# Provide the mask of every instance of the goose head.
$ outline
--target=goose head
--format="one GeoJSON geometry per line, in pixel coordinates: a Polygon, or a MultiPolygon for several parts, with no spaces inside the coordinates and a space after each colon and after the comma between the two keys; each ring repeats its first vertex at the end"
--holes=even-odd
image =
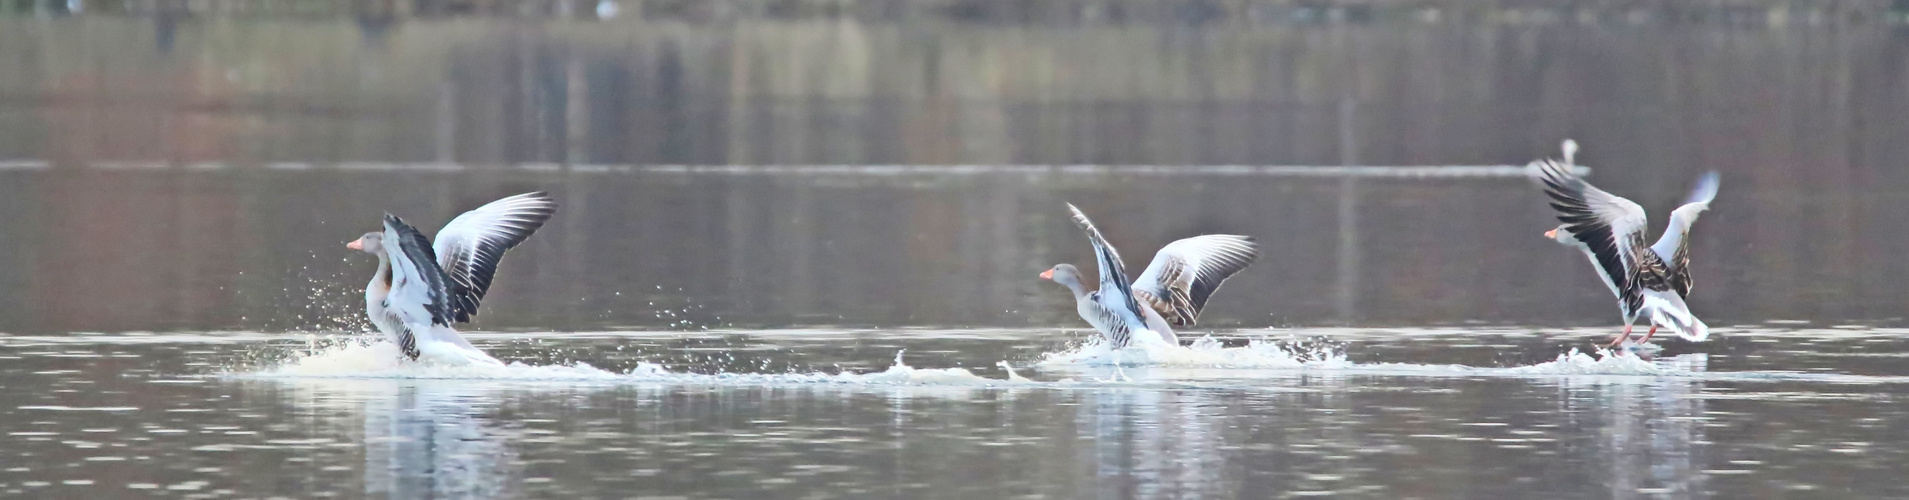
{"type": "Polygon", "coordinates": [[[358,239],[346,244],[346,248],[354,250],[358,250],[375,255],[379,255],[383,253],[382,244],[382,238],[383,234],[379,232],[368,232],[358,239]]]}
{"type": "Polygon", "coordinates": [[[1085,293],[1078,269],[1074,265],[1062,263],[1056,265],[1040,274],[1041,278],[1049,280],[1067,287],[1077,295],[1085,293]]]}
{"type": "Polygon", "coordinates": [[[1545,232],[1544,237],[1552,240],[1566,246],[1578,246],[1583,244],[1575,238],[1574,234],[1569,231],[1567,225],[1561,224],[1555,228],[1545,232]]]}

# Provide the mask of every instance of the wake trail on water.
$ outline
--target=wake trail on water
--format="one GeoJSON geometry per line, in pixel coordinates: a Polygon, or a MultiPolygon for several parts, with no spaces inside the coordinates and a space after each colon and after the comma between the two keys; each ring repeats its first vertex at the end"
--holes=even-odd
{"type": "Polygon", "coordinates": [[[1343,345],[1320,342],[1253,340],[1242,346],[1228,347],[1207,336],[1186,347],[1161,343],[1138,343],[1116,350],[1095,338],[1072,348],[1046,353],[1031,363],[1016,363],[1020,368],[1036,373],[1073,375],[1068,377],[1025,378],[1008,362],[999,363],[1007,378],[986,378],[963,368],[917,368],[907,364],[899,351],[890,367],[872,372],[698,373],[671,370],[660,364],[643,362],[625,371],[606,370],[581,361],[536,365],[514,360],[503,366],[448,366],[404,361],[397,348],[388,342],[350,343],[308,350],[262,369],[236,370],[224,374],[231,377],[274,379],[399,379],[745,386],[913,386],[988,388],[1114,388],[1163,383],[1170,387],[1194,387],[1208,381],[1230,386],[1239,381],[1254,381],[1253,387],[1263,387],[1259,381],[1315,374],[1416,377],[1507,377],[1520,378],[1589,377],[1609,381],[1667,379],[1757,381],[1796,381],[1857,384],[1909,383],[1909,378],[1780,371],[1707,371],[1708,356],[1700,353],[1648,360],[1626,350],[1585,352],[1574,348],[1545,362],[1507,367],[1351,361],[1343,345]]]}
{"type": "Polygon", "coordinates": [[[1661,377],[1704,377],[1719,374],[1704,371],[1702,366],[1680,358],[1646,360],[1629,351],[1614,352],[1602,350],[1588,353],[1573,349],[1551,360],[1530,365],[1506,367],[1478,367],[1455,364],[1359,363],[1350,361],[1343,346],[1316,342],[1285,342],[1255,339],[1240,347],[1226,347],[1209,336],[1187,346],[1139,342],[1118,350],[1097,338],[1073,348],[1044,354],[1034,366],[1037,370],[1060,371],[1083,369],[1138,367],[1340,372],[1377,375],[1425,376],[1513,376],[1615,375],[1661,377]]]}
{"type": "Polygon", "coordinates": [[[623,372],[607,370],[579,361],[562,364],[535,365],[514,361],[501,366],[470,365],[450,366],[404,361],[397,347],[387,341],[368,344],[352,343],[312,350],[271,367],[246,373],[231,373],[227,375],[251,378],[271,378],[408,379],[554,382],[650,383],[720,385],[913,385],[1003,387],[1036,384],[1010,371],[1007,379],[985,378],[962,368],[925,369],[908,366],[898,352],[893,365],[882,371],[866,373],[726,373],[706,374],[671,371],[659,364],[645,362],[623,372]]]}

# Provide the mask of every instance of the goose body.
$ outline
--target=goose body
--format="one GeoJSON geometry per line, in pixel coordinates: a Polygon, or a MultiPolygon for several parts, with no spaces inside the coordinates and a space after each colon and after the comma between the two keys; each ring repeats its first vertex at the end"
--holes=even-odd
{"type": "Polygon", "coordinates": [[[1179,345],[1173,327],[1194,325],[1209,296],[1228,278],[1251,264],[1257,257],[1256,243],[1250,237],[1234,235],[1205,235],[1178,240],[1163,247],[1136,280],[1129,283],[1120,257],[1089,219],[1075,206],[1068,204],[1073,219],[1086,233],[1095,251],[1100,280],[1098,290],[1088,291],[1077,268],[1069,264],[1058,264],[1040,275],[1065,286],[1074,294],[1079,315],[1106,337],[1115,348],[1122,348],[1137,339],[1156,340],[1171,345],[1179,345]]]}
{"type": "Polygon", "coordinates": [[[1706,340],[1708,327],[1690,311],[1685,301],[1694,284],[1690,274],[1687,235],[1698,215],[1707,209],[1718,189],[1719,175],[1713,171],[1701,176],[1686,203],[1672,212],[1667,229],[1655,244],[1646,246],[1644,233],[1648,220],[1643,208],[1630,200],[1610,194],[1584,181],[1572,170],[1576,143],[1566,140],[1564,161],[1539,160],[1528,167],[1555,210],[1562,224],[1544,236],[1583,252],[1617,300],[1626,329],[1610,345],[1617,346],[1629,340],[1632,326],[1639,318],[1649,320],[1652,329],[1639,343],[1647,342],[1659,327],[1694,342],[1706,340]]]}
{"type": "Polygon", "coordinates": [[[410,359],[455,365],[502,363],[474,347],[455,330],[453,324],[469,321],[486,293],[502,255],[534,232],[555,212],[556,204],[546,193],[534,192],[501,199],[460,215],[439,231],[436,244],[395,215],[385,214],[382,231],[369,233],[346,246],[375,255],[380,263],[365,292],[368,317],[380,332],[410,359]]]}

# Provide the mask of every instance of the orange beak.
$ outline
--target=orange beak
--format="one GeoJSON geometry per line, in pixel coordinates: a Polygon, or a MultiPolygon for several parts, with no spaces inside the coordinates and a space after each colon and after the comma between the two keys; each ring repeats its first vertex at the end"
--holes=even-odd
{"type": "Polygon", "coordinates": [[[1042,279],[1046,279],[1051,280],[1052,278],[1053,272],[1052,268],[1043,272],[1039,275],[1042,279]]]}
{"type": "Polygon", "coordinates": [[[361,239],[350,242],[345,245],[347,249],[363,251],[362,237],[361,239]]]}
{"type": "Polygon", "coordinates": [[[1555,239],[1556,229],[1545,231],[1544,236],[1549,239],[1555,239]]]}

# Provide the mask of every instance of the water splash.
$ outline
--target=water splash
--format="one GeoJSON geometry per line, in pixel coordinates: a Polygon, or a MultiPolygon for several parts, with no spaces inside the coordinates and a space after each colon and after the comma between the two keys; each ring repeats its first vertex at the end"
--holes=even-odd
{"type": "Polygon", "coordinates": [[[1345,371],[1366,374],[1416,376],[1490,376],[1513,377],[1599,376],[1713,378],[1737,375],[1732,373],[1712,373],[1706,371],[1708,356],[1703,354],[1692,354],[1652,360],[1642,358],[1630,350],[1612,351],[1601,349],[1588,353],[1573,348],[1550,361],[1521,366],[1501,367],[1477,367],[1462,365],[1391,363],[1351,364],[1345,371]]]}
{"type": "Polygon", "coordinates": [[[303,286],[288,286],[281,289],[273,307],[279,314],[265,315],[266,319],[257,326],[263,329],[292,332],[370,332],[373,328],[365,314],[363,281],[372,273],[363,260],[351,255],[332,255],[311,251],[310,262],[299,267],[293,276],[287,276],[288,282],[303,282],[303,286]]]}
{"type": "Polygon", "coordinates": [[[1156,342],[1140,342],[1118,350],[1096,337],[1074,348],[1044,354],[1034,367],[1040,370],[1114,369],[1107,381],[1132,380],[1121,368],[1182,368],[1340,372],[1354,374],[1413,376],[1508,376],[1513,377],[1595,375],[1618,375],[1656,377],[1705,377],[1703,357],[1681,356],[1657,360],[1645,360],[1630,350],[1582,352],[1574,348],[1551,361],[1512,367],[1478,367],[1454,364],[1356,363],[1349,359],[1344,345],[1316,340],[1285,340],[1255,339],[1240,347],[1225,347],[1210,337],[1201,338],[1189,346],[1177,346],[1156,342]]]}
{"type": "Polygon", "coordinates": [[[1629,350],[1612,351],[1599,349],[1593,353],[1585,353],[1574,348],[1551,361],[1528,366],[1487,369],[1499,371],[1507,375],[1625,375],[1658,376],[1695,375],[1702,372],[1702,365],[1687,362],[1697,358],[1675,357],[1655,362],[1646,360],[1629,350]]]}
{"type": "Polygon", "coordinates": [[[866,372],[795,370],[779,373],[758,370],[699,373],[643,361],[625,370],[604,369],[578,360],[514,361],[503,367],[455,367],[403,362],[395,348],[382,340],[313,342],[268,362],[228,368],[224,376],[239,378],[444,379],[448,380],[738,386],[924,386],[980,388],[1026,387],[1084,389],[1150,386],[1167,388],[1224,387],[1280,388],[1280,384],[1265,384],[1266,380],[1321,376],[1586,378],[1597,383],[1677,379],[1768,381],[1803,380],[1848,383],[1909,383],[1909,377],[1883,377],[1767,371],[1747,372],[1708,372],[1708,355],[1698,353],[1648,360],[1629,350],[1567,351],[1548,361],[1516,366],[1490,366],[1351,361],[1345,345],[1316,340],[1258,339],[1230,348],[1211,338],[1201,338],[1188,347],[1145,342],[1116,350],[1095,338],[1065,350],[1043,354],[1034,363],[996,363],[1005,373],[1004,378],[986,378],[963,368],[918,368],[907,364],[901,351],[887,368],[866,372]],[[1032,380],[1016,369],[1043,374],[1032,380]]]}
{"type": "Polygon", "coordinates": [[[296,355],[276,366],[255,371],[226,373],[229,377],[251,378],[457,379],[466,380],[549,382],[656,383],[691,385],[749,385],[762,386],[840,384],[911,386],[1003,387],[1041,384],[1015,375],[1005,379],[993,379],[982,377],[962,368],[918,368],[907,365],[899,351],[892,366],[877,372],[832,374],[817,372],[774,374],[750,373],[725,373],[707,374],[676,372],[654,363],[642,363],[624,372],[605,370],[580,361],[559,364],[533,365],[515,361],[502,366],[444,366],[403,361],[397,348],[388,342],[347,343],[296,355]]]}
{"type": "Polygon", "coordinates": [[[388,342],[362,343],[353,342],[322,349],[295,357],[278,366],[249,374],[260,377],[373,378],[501,380],[568,381],[613,380],[621,375],[596,368],[581,362],[552,365],[529,365],[514,361],[502,367],[474,365],[452,366],[406,362],[396,346],[388,342]]]}
{"type": "Polygon", "coordinates": [[[1208,336],[1197,340],[1190,346],[1176,346],[1157,341],[1135,343],[1123,349],[1114,349],[1100,338],[1095,337],[1075,348],[1044,354],[1034,366],[1038,369],[1050,369],[1074,366],[1143,366],[1201,368],[1249,368],[1256,369],[1343,368],[1353,366],[1346,357],[1342,346],[1323,342],[1252,340],[1242,347],[1224,347],[1219,341],[1208,336]]]}

